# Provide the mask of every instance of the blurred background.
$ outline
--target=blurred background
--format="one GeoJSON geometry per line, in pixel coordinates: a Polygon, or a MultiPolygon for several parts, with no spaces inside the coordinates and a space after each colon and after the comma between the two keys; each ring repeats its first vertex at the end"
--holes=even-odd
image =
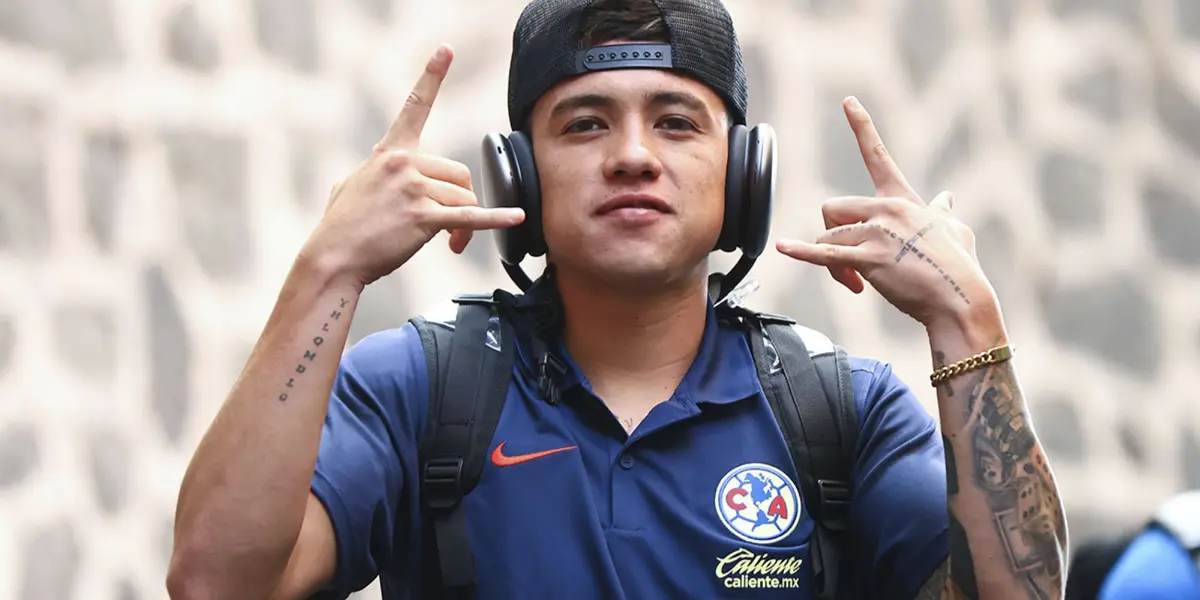
{"type": "MultiPolygon", "coordinates": [[[[175,495],[188,458],[245,361],[299,246],[317,222],[331,186],[352,170],[385,130],[435,45],[450,42],[458,53],[424,136],[423,148],[475,166],[483,134],[506,128],[505,87],[511,32],[523,0],[0,0],[0,597],[27,600],[164,599],[175,495]]],[[[741,37],[752,91],[750,119],[775,125],[782,159],[773,235],[813,237],[822,229],[818,206],[826,196],[873,193],[839,104],[844,95],[861,97],[910,181],[928,198],[945,188],[957,192],[956,213],[976,231],[982,261],[1001,297],[1035,425],[1050,453],[1067,504],[1073,542],[1139,523],[1166,495],[1200,484],[1200,5],[1188,0],[728,0],[741,37]]],[[[767,252],[752,274],[762,285],[750,304],[797,317],[855,352],[889,360],[930,409],[935,407],[924,331],[869,291],[858,297],[837,286],[824,271],[767,252]]],[[[452,256],[441,237],[402,270],[367,289],[351,337],[390,327],[458,292],[512,287],[498,266],[490,236],[481,236],[463,257],[452,256]]]]}

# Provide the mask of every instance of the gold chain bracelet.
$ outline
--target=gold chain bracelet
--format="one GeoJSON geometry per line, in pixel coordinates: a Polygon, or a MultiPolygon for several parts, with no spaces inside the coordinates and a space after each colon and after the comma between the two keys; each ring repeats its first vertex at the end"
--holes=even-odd
{"type": "Polygon", "coordinates": [[[931,383],[935,388],[949,379],[961,374],[975,370],[984,366],[1001,362],[1011,358],[1015,349],[1006,344],[983,352],[937,369],[930,377],[931,383]]]}

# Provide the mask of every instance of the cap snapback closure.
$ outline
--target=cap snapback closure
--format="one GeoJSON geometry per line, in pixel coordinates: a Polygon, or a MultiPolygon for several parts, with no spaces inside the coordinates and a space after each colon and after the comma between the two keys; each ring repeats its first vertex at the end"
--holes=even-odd
{"type": "Polygon", "coordinates": [[[630,43],[599,46],[576,52],[575,65],[576,75],[592,71],[621,68],[659,68],[668,69],[673,67],[671,48],[670,44],[652,43],[630,43]]]}

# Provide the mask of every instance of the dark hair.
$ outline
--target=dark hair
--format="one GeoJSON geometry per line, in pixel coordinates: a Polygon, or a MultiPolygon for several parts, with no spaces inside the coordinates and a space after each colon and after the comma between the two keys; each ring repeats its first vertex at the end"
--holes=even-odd
{"type": "Polygon", "coordinates": [[[580,48],[590,48],[600,44],[617,40],[670,43],[670,34],[658,6],[651,0],[598,0],[586,9],[580,33],[580,48]]]}

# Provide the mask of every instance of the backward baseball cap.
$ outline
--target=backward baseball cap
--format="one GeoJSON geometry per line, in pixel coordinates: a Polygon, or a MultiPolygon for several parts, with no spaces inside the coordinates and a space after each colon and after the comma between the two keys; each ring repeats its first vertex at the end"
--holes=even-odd
{"type": "Polygon", "coordinates": [[[581,28],[588,9],[596,0],[533,0],[522,12],[514,30],[508,89],[508,104],[510,124],[515,131],[525,130],[534,105],[543,94],[563,80],[602,68],[614,68],[612,60],[621,68],[664,68],[691,77],[711,88],[725,101],[733,124],[745,125],[748,102],[748,92],[741,51],[730,16],[720,0],[649,0],[658,7],[669,34],[669,52],[635,57],[636,49],[627,56],[581,47],[581,28]]]}

